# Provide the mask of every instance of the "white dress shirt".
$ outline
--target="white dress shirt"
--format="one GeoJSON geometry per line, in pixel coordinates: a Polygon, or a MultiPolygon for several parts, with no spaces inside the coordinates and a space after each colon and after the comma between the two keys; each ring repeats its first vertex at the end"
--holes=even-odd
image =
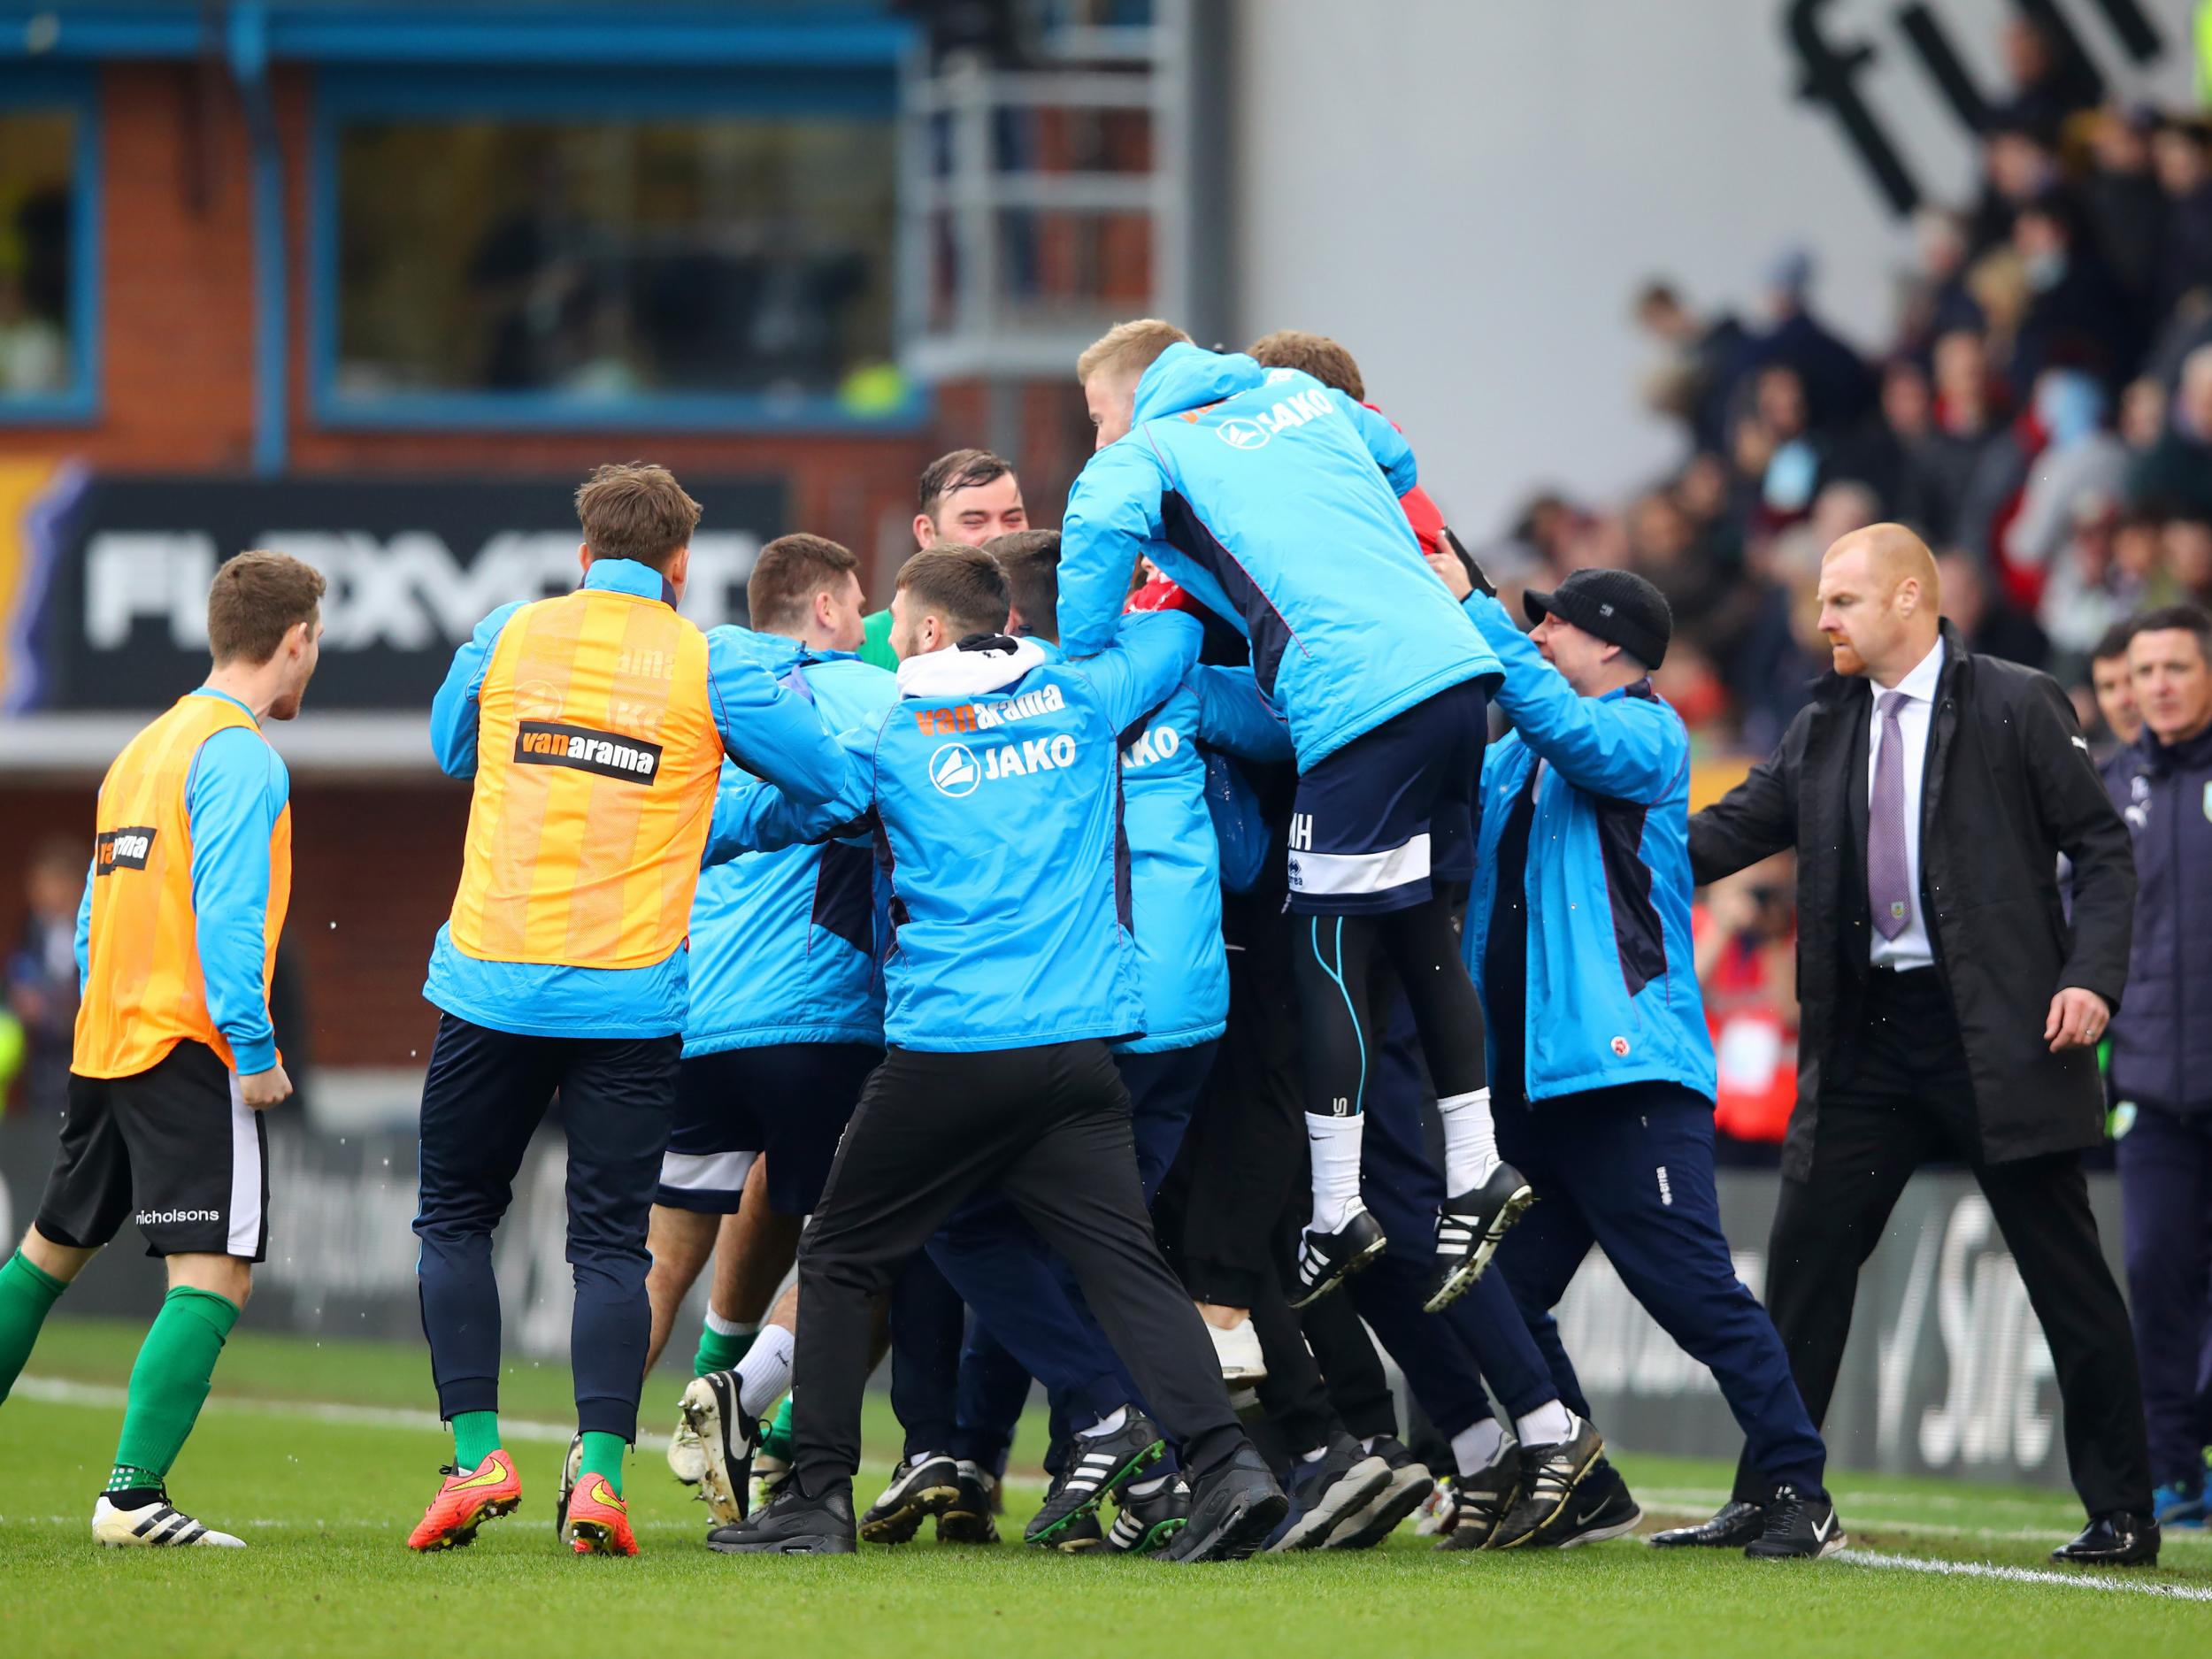
{"type": "Polygon", "coordinates": [[[1867,764],[1868,799],[1871,803],[1875,774],[1886,724],[1880,713],[1880,697],[1888,691],[1902,692],[1908,699],[1896,717],[1904,743],[1903,767],[1906,864],[1914,905],[1907,926],[1893,938],[1885,938],[1878,929],[1870,928],[1871,964],[1903,971],[1932,967],[1933,951],[1923,910],[1920,845],[1924,776],[1935,696],[1946,651],[1940,636],[1927,655],[1893,687],[1869,678],[1876,699],[1870,715],[1870,741],[1867,764]]]}

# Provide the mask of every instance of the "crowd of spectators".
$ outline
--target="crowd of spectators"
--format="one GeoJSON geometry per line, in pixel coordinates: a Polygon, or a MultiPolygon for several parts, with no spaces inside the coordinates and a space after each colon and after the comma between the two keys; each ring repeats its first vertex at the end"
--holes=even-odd
{"type": "Polygon", "coordinates": [[[1885,518],[1913,525],[1939,553],[1944,609],[1975,649],[2048,670],[2073,692],[2085,728],[2110,743],[2091,684],[2094,649],[2111,624],[2147,606],[2212,599],[2212,135],[2200,118],[2126,107],[2074,107],[2031,50],[2015,56],[2023,77],[1983,136],[1978,199],[1920,213],[1912,267],[1901,276],[1891,338],[1870,357],[1840,338],[1815,311],[1810,257],[1788,251],[1766,273],[1755,316],[1701,313],[1669,282],[1652,280],[1635,296],[1635,317],[1657,349],[1643,396],[1682,428],[1686,458],[1676,472],[1623,503],[1601,507],[1548,493],[1532,500],[1486,565],[1541,586],[1578,565],[1627,565],[1654,580],[1672,601],[1677,631],[1660,687],[1708,747],[1763,756],[1772,748],[1827,661],[1812,600],[1822,550],[1845,532],[1885,518]]]}
{"type": "MultiPolygon", "coordinates": [[[[1668,475],[1618,503],[1538,494],[1482,562],[1503,584],[1544,587],[1584,565],[1629,566],[1657,583],[1673,605],[1676,633],[1658,683],[1709,757],[1769,754],[1829,664],[1814,596],[1822,553],[1843,534],[1886,518],[1912,525],[1938,552],[1943,611],[1975,650],[2044,668],[2067,687],[2098,753],[2133,741],[2139,729],[2116,626],[2139,611],[2178,602],[2212,603],[2212,131],[2199,114],[2089,104],[2024,19],[2007,40],[2016,81],[1981,134],[1979,190],[1971,203],[1923,209],[1894,297],[1889,338],[1871,354],[1844,340],[1816,311],[1811,256],[1790,250],[1773,260],[1748,314],[1701,311],[1671,283],[1654,279],[1633,296],[1634,319],[1655,350],[1640,391],[1648,405],[1680,426],[1684,459],[1668,475]]],[[[1796,1016],[1786,859],[1701,895],[1697,964],[1721,1060],[1721,1137],[1725,1156],[1770,1159],[1794,1098],[1796,1016]]]]}

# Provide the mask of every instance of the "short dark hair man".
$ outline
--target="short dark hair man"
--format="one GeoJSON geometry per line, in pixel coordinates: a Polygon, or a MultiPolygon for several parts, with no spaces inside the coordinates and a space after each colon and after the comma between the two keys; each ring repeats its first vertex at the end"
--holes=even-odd
{"type": "MultiPolygon", "coordinates": [[[[995,537],[1026,530],[1029,523],[1018,479],[1010,463],[987,449],[959,449],[935,458],[921,473],[918,485],[918,509],[911,526],[918,549],[927,549],[942,541],[978,547],[995,537]]],[[[891,615],[887,609],[866,616],[864,639],[859,653],[864,661],[888,671],[895,670],[899,657],[890,645],[891,615]]]]}
{"type": "Polygon", "coordinates": [[[2123,748],[2133,745],[2143,730],[2142,717],[2135,700],[2130,661],[2130,645],[2138,624],[2133,617],[2114,623],[2099,640],[2091,652],[2091,680],[2098,711],[2114,741],[2123,748]]]}
{"type": "Polygon", "coordinates": [[[2127,654],[2144,730],[2105,768],[2108,788],[2131,830],[2139,887],[2127,1004],[2111,1024],[2110,1087],[2116,1101],[2116,1154],[2124,1202],[2124,1256],[2150,1448],[2154,1512],[2162,1525],[2200,1525],[2206,1515],[2206,1452],[2212,1448],[2212,1396],[2200,1366],[2212,1333],[2206,1291],[2212,1267],[2206,1194],[2212,1191],[2212,613],[2185,603],[2136,617],[2127,654]]]}
{"type": "Polygon", "coordinates": [[[291,1094],[271,1022],[267,984],[288,903],[293,844],[287,768],[262,735],[262,720],[295,718],[319,660],[324,577],[280,552],[247,552],[219,568],[206,612],[213,666],[205,682],[143,728],[112,763],[98,791],[94,849],[77,926],[80,1001],[59,1149],[35,1221],[0,1276],[0,1402],[14,1385],[52,1303],[134,1211],[150,1253],[165,1258],[168,1291],[132,1372],[121,1440],[91,1522],[95,1540],[109,1546],[242,1546],[242,1539],[213,1530],[169,1506],[165,1481],[206,1396],[217,1357],[244,1303],[269,1239],[266,1110],[291,1094]]]}
{"type": "Polygon", "coordinates": [[[763,547],[748,580],[749,626],[753,631],[814,641],[819,649],[852,650],[860,636],[861,577],[859,558],[841,544],[821,536],[801,533],[780,536],[763,547]]]}
{"type": "MultiPolygon", "coordinates": [[[[1959,1156],[1973,1171],[2025,1282],[2057,1363],[2070,1471],[2091,1524],[2055,1555],[2065,1562],[2121,1564],[2154,1561],[2158,1549],[2140,1398],[2125,1309],[2099,1244],[2078,1154],[2103,1140],[2103,1092],[2093,1052],[2125,985],[2137,885],[2124,828],[2095,773],[2067,697],[2046,674],[1969,651],[1955,628],[1939,619],[1938,574],[1927,546],[1905,526],[1880,523],[1843,536],[1824,555],[1818,592],[1834,667],[1769,761],[1690,825],[1695,878],[1706,883],[1793,846],[1798,855],[1800,1090],[1785,1151],[1766,1299],[1816,1423],[1832,1398],[1862,1263],[1913,1171],[1931,1156],[1959,1156]],[[2073,863],[2072,923],[2062,912],[2055,874],[2061,852],[2073,863]]],[[[1745,1459],[1729,1506],[1674,1542],[1727,1543],[1753,1524],[1771,1479],[1745,1459]]]]}
{"type": "MultiPolygon", "coordinates": [[[[1185,616],[1133,618],[1109,648],[1081,664],[1053,664],[1037,643],[1005,637],[1010,600],[998,565],[979,549],[940,545],[907,561],[893,603],[901,700],[877,726],[841,735],[850,753],[867,756],[846,796],[828,809],[799,811],[764,786],[751,809],[717,811],[717,849],[774,846],[866,818],[890,878],[897,945],[886,962],[887,1057],[869,1080],[802,1245],[793,1474],[779,1498],[741,1526],[718,1529],[711,1546],[738,1553],[850,1553],[856,1547],[851,1499],[872,1296],[969,1196],[996,1187],[1066,1259],[1147,1400],[1180,1440],[1194,1486],[1190,1522],[1165,1553],[1182,1559],[1249,1554],[1287,1506],[1231,1412],[1200,1320],[1156,1252],[1132,1152],[1129,1102],[1105,1043],[1143,1030],[1120,833],[1118,735],[1168,694],[1196,659],[1200,629],[1185,616]]],[[[1140,1476],[1158,1449],[1156,1430],[1133,1413],[1129,1449],[1087,1489],[1087,1507],[1140,1476]]]]}

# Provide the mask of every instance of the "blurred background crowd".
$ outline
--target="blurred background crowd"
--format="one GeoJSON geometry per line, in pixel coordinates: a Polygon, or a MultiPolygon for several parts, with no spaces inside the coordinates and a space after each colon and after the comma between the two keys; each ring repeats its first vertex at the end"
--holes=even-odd
{"type": "MultiPolygon", "coordinates": [[[[1593,565],[1632,567],[1668,594],[1678,626],[1659,685],[1707,753],[1769,754],[1829,662],[1813,597],[1822,554],[1839,535],[1878,520],[1909,523],[1938,551],[1943,611],[1974,649],[2045,669],[2067,688],[2100,755],[2138,736],[2118,626],[2140,611],[2180,602],[2212,603],[2212,133],[2200,111],[2093,101],[2035,22],[2016,17],[2001,35],[2011,85],[1981,134],[1979,190],[1971,199],[1920,208],[1913,222],[1914,260],[1895,277],[1887,337],[1863,349],[1823,319],[1816,258],[1785,248],[1760,275],[1758,304],[1741,314],[1707,306],[1663,276],[1647,280],[1630,301],[1651,355],[1636,395],[1679,429],[1680,463],[1626,497],[1588,499],[1549,488],[1532,495],[1483,562],[1504,584],[1549,588],[1570,570],[1593,565]]],[[[1795,1094],[1790,870],[1780,860],[1709,889],[1699,910],[1699,968],[1720,1055],[1722,1130],[1735,1156],[1755,1160],[1779,1141],[1795,1094]]]]}

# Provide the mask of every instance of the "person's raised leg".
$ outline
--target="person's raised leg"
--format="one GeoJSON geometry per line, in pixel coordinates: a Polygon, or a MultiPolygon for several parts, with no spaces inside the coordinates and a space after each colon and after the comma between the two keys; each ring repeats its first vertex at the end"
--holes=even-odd
{"type": "Polygon", "coordinates": [[[1305,1058],[1305,1125],[1311,1178],[1311,1210],[1302,1237],[1292,1305],[1297,1308],[1326,1294],[1382,1252],[1386,1239],[1360,1201],[1359,1176],[1364,1104],[1377,1045],[1370,995],[1371,972],[1379,947],[1379,918],[1367,914],[1300,914],[1293,958],[1305,1058]]]}

